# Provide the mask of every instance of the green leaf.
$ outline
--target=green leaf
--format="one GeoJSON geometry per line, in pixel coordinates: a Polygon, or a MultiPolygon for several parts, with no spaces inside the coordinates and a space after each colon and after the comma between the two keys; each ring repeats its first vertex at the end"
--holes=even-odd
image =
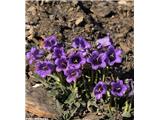
{"type": "Polygon", "coordinates": [[[78,109],[80,107],[80,103],[78,102],[76,102],[75,105],[78,109]]]}
{"type": "Polygon", "coordinates": [[[111,96],[109,91],[107,91],[107,96],[110,97],[111,96]]]}
{"type": "Polygon", "coordinates": [[[34,75],[34,79],[40,82],[47,88],[49,87],[49,84],[47,84],[45,79],[40,77],[36,74],[34,75]]]}
{"type": "Polygon", "coordinates": [[[56,96],[58,91],[56,90],[50,90],[49,92],[48,90],[48,95],[52,97],[55,97],[56,96]]]}
{"type": "Polygon", "coordinates": [[[93,106],[98,107],[96,103],[95,99],[92,99],[88,100],[87,104],[87,108],[91,113],[92,109],[91,111],[90,106],[93,106]]]}
{"type": "Polygon", "coordinates": [[[130,118],[131,116],[130,112],[124,112],[122,115],[123,117],[130,118]]]}
{"type": "Polygon", "coordinates": [[[89,79],[91,78],[91,77],[87,75],[84,76],[89,79]]]}
{"type": "Polygon", "coordinates": [[[70,104],[73,103],[76,97],[76,95],[73,91],[65,101],[65,103],[66,103],[70,104]]]}
{"type": "Polygon", "coordinates": [[[52,75],[48,75],[51,77],[55,80],[58,81],[60,81],[60,78],[54,74],[52,75]]]}
{"type": "Polygon", "coordinates": [[[37,74],[34,74],[34,77],[38,79],[41,77],[37,74]]]}

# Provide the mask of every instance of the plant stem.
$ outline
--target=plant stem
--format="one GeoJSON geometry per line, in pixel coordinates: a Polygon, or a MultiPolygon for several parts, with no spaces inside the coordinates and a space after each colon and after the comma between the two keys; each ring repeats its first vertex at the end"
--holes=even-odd
{"type": "Polygon", "coordinates": [[[98,71],[96,71],[95,75],[96,73],[95,81],[97,84],[98,78],[98,71]]]}
{"type": "Polygon", "coordinates": [[[109,76],[107,75],[108,71],[108,67],[107,66],[105,70],[104,68],[105,74],[104,72],[105,76],[109,76]]]}
{"type": "Polygon", "coordinates": [[[131,108],[132,104],[130,102],[128,109],[129,113],[131,110],[131,108]]]}
{"type": "Polygon", "coordinates": [[[54,75],[48,75],[51,77],[55,80],[59,82],[60,82],[60,78],[58,74],[57,75],[53,74],[54,75]]]}
{"type": "Polygon", "coordinates": [[[73,87],[74,93],[78,92],[77,91],[76,82],[74,82],[73,87]]]}
{"type": "Polygon", "coordinates": [[[111,104],[109,102],[108,108],[110,116],[112,115],[111,104]]]}
{"type": "Polygon", "coordinates": [[[46,87],[48,87],[48,84],[45,82],[43,81],[45,80],[39,79],[40,82],[46,87]]]}
{"type": "Polygon", "coordinates": [[[57,73],[58,77],[59,75],[60,81],[63,81],[62,76],[62,74],[61,73],[57,73]]]}
{"type": "Polygon", "coordinates": [[[128,101],[126,101],[125,106],[125,107],[124,111],[127,112],[129,107],[128,105],[128,101]]]}
{"type": "Polygon", "coordinates": [[[119,107],[117,101],[116,97],[115,99],[114,97],[115,107],[116,111],[118,111],[119,107]]]}
{"type": "Polygon", "coordinates": [[[106,82],[105,81],[105,71],[104,70],[106,69],[102,69],[102,81],[106,82]]]}
{"type": "Polygon", "coordinates": [[[93,85],[94,77],[94,72],[95,71],[91,70],[91,77],[92,83],[93,85]]]}

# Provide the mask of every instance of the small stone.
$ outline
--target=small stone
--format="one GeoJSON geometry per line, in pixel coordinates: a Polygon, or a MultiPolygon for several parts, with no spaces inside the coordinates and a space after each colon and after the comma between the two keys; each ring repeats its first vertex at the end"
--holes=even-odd
{"type": "Polygon", "coordinates": [[[78,4],[78,0],[72,0],[72,2],[75,6],[76,5],[78,4]]]}
{"type": "Polygon", "coordinates": [[[50,20],[53,20],[54,19],[54,15],[49,15],[50,20]]]}
{"type": "Polygon", "coordinates": [[[26,30],[28,30],[32,27],[30,25],[26,25],[26,30]]]}
{"type": "Polygon", "coordinates": [[[33,39],[33,35],[29,35],[28,38],[29,41],[33,39]]]}
{"type": "Polygon", "coordinates": [[[75,24],[78,25],[82,22],[83,22],[84,18],[85,17],[81,16],[76,20],[75,24]]]}
{"type": "Polygon", "coordinates": [[[34,30],[33,26],[32,28],[31,26],[29,32],[28,30],[29,34],[33,34],[34,30]]]}
{"type": "Polygon", "coordinates": [[[73,11],[73,7],[71,8],[69,8],[68,13],[72,12],[73,11]]]}
{"type": "Polygon", "coordinates": [[[102,17],[104,17],[111,13],[112,9],[111,11],[110,7],[106,6],[101,7],[103,6],[95,6],[97,7],[93,6],[95,7],[91,7],[91,11],[97,16],[102,17]]]}
{"type": "Polygon", "coordinates": [[[91,25],[87,24],[85,26],[85,32],[90,33],[92,29],[91,30],[91,25]]]}
{"type": "Polygon", "coordinates": [[[27,11],[30,11],[34,17],[35,14],[36,16],[36,7],[32,6],[30,7],[29,7],[27,11]]]}
{"type": "Polygon", "coordinates": [[[54,97],[48,96],[47,95],[47,91],[41,86],[37,87],[35,87],[25,88],[27,89],[26,92],[25,109],[27,111],[32,113],[33,114],[39,116],[37,117],[52,118],[58,118],[61,114],[57,109],[58,105],[57,107],[56,100],[52,98],[54,97]],[[53,102],[50,102],[51,101],[53,102]]]}
{"type": "Polygon", "coordinates": [[[48,54],[46,58],[47,59],[52,59],[52,54],[48,54]]]}
{"type": "Polygon", "coordinates": [[[125,0],[119,0],[118,4],[126,5],[127,3],[127,1],[125,0]]]}

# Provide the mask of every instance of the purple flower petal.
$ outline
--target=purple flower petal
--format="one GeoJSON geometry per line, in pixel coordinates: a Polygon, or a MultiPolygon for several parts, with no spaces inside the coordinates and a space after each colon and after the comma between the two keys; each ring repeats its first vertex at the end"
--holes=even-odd
{"type": "Polygon", "coordinates": [[[44,55],[45,54],[44,50],[35,48],[36,47],[33,47],[30,49],[31,50],[26,53],[26,57],[29,62],[29,64],[31,64],[37,60],[41,59],[44,55]]]}
{"type": "Polygon", "coordinates": [[[97,70],[99,66],[97,65],[92,65],[92,69],[95,70],[97,70]]]}
{"type": "Polygon", "coordinates": [[[53,47],[54,46],[57,44],[57,40],[55,35],[52,35],[44,39],[44,48],[48,49],[46,50],[51,50],[53,47]]]}
{"type": "Polygon", "coordinates": [[[82,49],[86,49],[91,48],[91,44],[88,42],[82,37],[76,37],[73,42],[72,45],[72,47],[82,49]]]}
{"type": "Polygon", "coordinates": [[[76,77],[67,77],[66,81],[69,83],[74,82],[76,79],[76,77]]]}
{"type": "Polygon", "coordinates": [[[67,69],[68,65],[68,61],[67,61],[66,57],[60,57],[62,58],[58,58],[55,60],[56,70],[58,72],[65,71],[67,69]]]}
{"type": "Polygon", "coordinates": [[[63,71],[62,70],[61,68],[57,67],[56,66],[56,71],[59,72],[63,71]]]}
{"type": "Polygon", "coordinates": [[[65,52],[63,48],[55,47],[53,50],[53,57],[54,59],[64,57],[62,56],[66,56],[65,52]]]}
{"type": "Polygon", "coordinates": [[[115,62],[117,63],[121,63],[122,62],[122,58],[119,56],[122,54],[122,50],[117,50],[115,51],[116,53],[116,58],[115,62]]]}
{"type": "Polygon", "coordinates": [[[75,69],[78,69],[86,63],[86,57],[85,59],[81,51],[77,51],[79,52],[72,52],[69,56],[69,61],[68,62],[70,66],[74,66],[75,69]]]}
{"type": "Polygon", "coordinates": [[[103,97],[102,94],[97,94],[96,97],[97,100],[101,99],[103,97]]]}
{"type": "Polygon", "coordinates": [[[116,94],[118,95],[116,96],[122,97],[123,95],[123,93],[121,92],[116,94]]]}
{"type": "Polygon", "coordinates": [[[64,75],[67,76],[66,80],[68,83],[75,82],[81,75],[81,71],[79,69],[75,69],[73,66],[69,66],[65,72],[64,70],[64,75]]]}
{"type": "Polygon", "coordinates": [[[123,85],[123,81],[121,80],[120,80],[116,82],[111,82],[111,86],[112,90],[111,89],[111,94],[115,96],[122,97],[125,93],[127,91],[127,87],[124,83],[123,85]]]}
{"type": "Polygon", "coordinates": [[[97,43],[98,46],[102,47],[106,47],[111,45],[111,40],[109,35],[107,33],[107,36],[103,38],[98,39],[96,43],[97,43]]]}
{"type": "Polygon", "coordinates": [[[49,61],[40,61],[36,64],[36,68],[35,73],[36,73],[42,77],[42,78],[46,77],[46,76],[51,74],[51,73],[54,69],[54,65],[49,61]]]}
{"type": "Polygon", "coordinates": [[[122,62],[122,58],[120,56],[122,52],[121,50],[116,49],[112,46],[110,46],[109,45],[108,50],[106,53],[107,55],[106,56],[106,60],[104,61],[109,62],[107,63],[111,66],[115,64],[116,63],[121,63],[122,62]]]}
{"type": "Polygon", "coordinates": [[[107,56],[103,53],[99,53],[98,51],[93,51],[91,55],[87,60],[87,62],[91,64],[92,68],[92,69],[97,70],[99,68],[105,68],[106,67],[105,56],[107,56]]]}
{"type": "Polygon", "coordinates": [[[96,98],[98,100],[102,98],[105,93],[106,95],[107,87],[105,83],[103,83],[105,82],[99,81],[94,88],[94,90],[93,91],[96,98]]]}

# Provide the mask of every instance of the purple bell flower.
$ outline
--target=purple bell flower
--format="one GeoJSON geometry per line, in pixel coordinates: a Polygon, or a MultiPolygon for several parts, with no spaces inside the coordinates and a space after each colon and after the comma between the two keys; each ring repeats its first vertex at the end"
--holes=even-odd
{"type": "Polygon", "coordinates": [[[51,74],[54,69],[54,65],[49,61],[40,61],[36,64],[36,68],[35,73],[36,73],[42,77],[42,78],[46,77],[46,76],[51,74]]]}
{"type": "Polygon", "coordinates": [[[26,58],[29,60],[29,64],[31,64],[35,61],[43,57],[45,52],[43,51],[45,50],[34,48],[36,47],[32,47],[30,51],[26,53],[26,58]]]}
{"type": "Polygon", "coordinates": [[[105,68],[106,66],[106,62],[105,61],[106,55],[104,53],[100,53],[97,51],[93,51],[91,55],[92,56],[88,58],[87,61],[89,63],[91,63],[92,69],[97,70],[99,68],[105,68]]]}
{"type": "Polygon", "coordinates": [[[123,82],[124,81],[120,80],[116,82],[111,82],[111,86],[112,90],[111,89],[111,94],[115,96],[122,97],[125,93],[127,90],[127,85],[123,84],[123,82]]]}
{"type": "Polygon", "coordinates": [[[73,42],[72,45],[72,47],[82,49],[86,49],[91,48],[91,44],[88,42],[82,37],[76,37],[73,42]]]}
{"type": "Polygon", "coordinates": [[[44,46],[47,50],[51,50],[57,43],[57,39],[56,39],[55,35],[52,35],[44,39],[44,46]]]}
{"type": "Polygon", "coordinates": [[[67,57],[60,57],[62,58],[58,58],[55,60],[56,70],[58,72],[64,71],[65,72],[67,68],[68,64],[68,62],[66,58],[67,57]]]}
{"type": "Polygon", "coordinates": [[[98,39],[96,42],[96,43],[98,47],[99,48],[103,47],[107,47],[107,46],[111,45],[111,39],[109,34],[107,34],[107,36],[103,38],[98,39]]]}
{"type": "Polygon", "coordinates": [[[69,61],[68,61],[70,66],[72,66],[76,68],[74,69],[78,69],[87,62],[86,61],[86,60],[83,55],[81,51],[77,51],[79,52],[74,52],[70,53],[69,57],[69,61]]]}
{"type": "Polygon", "coordinates": [[[115,64],[116,63],[121,63],[122,62],[121,53],[122,55],[122,50],[118,49],[115,49],[112,45],[108,47],[108,50],[106,54],[107,54],[106,57],[105,62],[106,60],[106,64],[107,63],[111,66],[115,64]]]}
{"type": "Polygon", "coordinates": [[[67,76],[66,81],[69,83],[74,82],[79,78],[81,77],[81,71],[79,69],[75,69],[73,66],[69,66],[71,67],[68,67],[66,71],[64,71],[64,75],[67,76]]]}
{"type": "Polygon", "coordinates": [[[56,47],[53,49],[53,57],[54,59],[61,58],[61,57],[66,55],[65,54],[64,48],[60,47],[62,48],[56,47]]]}
{"type": "Polygon", "coordinates": [[[98,100],[102,98],[105,93],[106,95],[107,87],[105,83],[103,83],[105,82],[99,81],[94,88],[94,90],[93,91],[96,98],[98,100]]]}

